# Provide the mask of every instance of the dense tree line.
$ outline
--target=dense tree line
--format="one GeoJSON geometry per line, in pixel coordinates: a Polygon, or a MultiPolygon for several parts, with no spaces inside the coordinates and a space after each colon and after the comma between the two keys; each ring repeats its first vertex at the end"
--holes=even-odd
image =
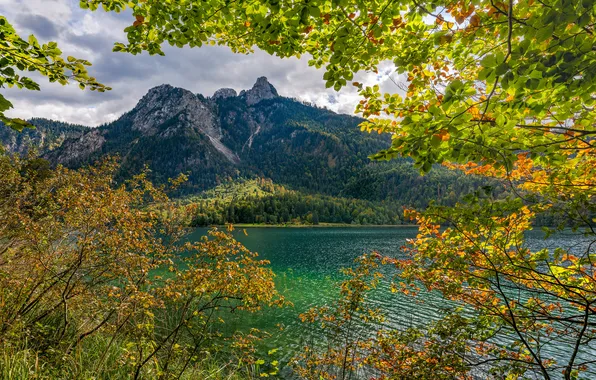
{"type": "Polygon", "coordinates": [[[394,202],[375,202],[326,196],[304,194],[297,192],[285,192],[287,193],[258,197],[250,196],[229,201],[208,199],[198,201],[196,213],[192,220],[192,225],[197,226],[232,223],[283,224],[304,224],[335,223],[369,225],[393,225],[402,223],[400,216],[402,212],[401,206],[394,202]]]}
{"type": "Polygon", "coordinates": [[[451,206],[462,200],[467,196],[483,190],[476,190],[483,185],[496,197],[506,196],[500,183],[480,180],[472,176],[465,176],[454,173],[445,173],[440,168],[426,177],[417,176],[411,165],[391,166],[382,164],[376,169],[370,169],[364,173],[361,180],[349,182],[346,186],[350,195],[337,197],[289,189],[269,179],[259,178],[242,178],[234,180],[230,177],[223,179],[221,185],[194,196],[183,198],[182,203],[191,206],[188,213],[193,226],[219,225],[229,223],[284,224],[306,224],[333,223],[367,225],[394,225],[403,223],[403,207],[427,208],[430,204],[437,204],[451,206]],[[387,185],[381,178],[386,178],[383,168],[396,180],[387,185]],[[388,198],[384,200],[376,200],[375,194],[383,194],[388,198]],[[450,178],[459,178],[458,182],[450,178]]]}

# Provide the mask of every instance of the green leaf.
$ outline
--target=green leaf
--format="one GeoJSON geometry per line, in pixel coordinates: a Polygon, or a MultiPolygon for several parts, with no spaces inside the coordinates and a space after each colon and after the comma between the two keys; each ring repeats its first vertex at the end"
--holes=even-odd
{"type": "Polygon", "coordinates": [[[542,79],[542,72],[537,70],[533,70],[530,74],[530,78],[537,79],[542,79]]]}
{"type": "Polygon", "coordinates": [[[0,113],[2,113],[12,108],[14,108],[13,107],[12,103],[5,98],[1,93],[0,96],[0,113]]]}
{"type": "Polygon", "coordinates": [[[34,35],[30,35],[28,39],[29,44],[38,47],[39,45],[39,44],[35,36],[34,35]]]}
{"type": "Polygon", "coordinates": [[[438,148],[441,144],[442,140],[440,136],[436,135],[433,135],[431,138],[430,142],[432,147],[434,148],[438,148]]]}
{"type": "Polygon", "coordinates": [[[509,69],[509,65],[506,63],[502,63],[498,65],[495,71],[495,74],[500,76],[506,73],[509,69]]]}
{"type": "Polygon", "coordinates": [[[319,8],[315,6],[311,7],[310,6],[309,11],[310,15],[316,18],[319,18],[321,16],[321,12],[319,8]]]}
{"type": "Polygon", "coordinates": [[[497,65],[497,61],[495,56],[493,55],[487,55],[480,61],[480,65],[483,67],[488,68],[496,67],[497,65]]]}
{"type": "Polygon", "coordinates": [[[0,121],[2,121],[5,125],[18,132],[21,132],[24,128],[28,128],[35,129],[35,127],[31,124],[24,120],[19,118],[8,118],[6,117],[2,114],[0,114],[0,121]]]}
{"type": "Polygon", "coordinates": [[[504,126],[507,120],[503,114],[498,114],[495,120],[496,125],[500,127],[504,126]]]}

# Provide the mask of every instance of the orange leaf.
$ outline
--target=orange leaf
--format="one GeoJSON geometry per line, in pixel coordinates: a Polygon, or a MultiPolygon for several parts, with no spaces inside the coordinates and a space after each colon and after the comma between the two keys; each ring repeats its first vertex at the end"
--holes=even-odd
{"type": "Polygon", "coordinates": [[[480,17],[476,14],[470,18],[470,25],[475,26],[473,27],[478,27],[480,24],[480,17]]]}

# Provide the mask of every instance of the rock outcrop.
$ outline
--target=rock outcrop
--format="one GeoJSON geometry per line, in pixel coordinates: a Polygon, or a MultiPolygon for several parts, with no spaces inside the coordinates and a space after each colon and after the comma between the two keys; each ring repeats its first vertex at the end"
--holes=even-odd
{"type": "Polygon", "coordinates": [[[275,98],[279,96],[274,86],[269,83],[266,77],[259,77],[253,87],[249,90],[241,92],[240,96],[244,98],[249,106],[255,105],[256,104],[263,100],[275,98]]]}
{"type": "Polygon", "coordinates": [[[104,134],[105,131],[98,128],[93,128],[79,138],[71,140],[67,143],[63,144],[62,149],[50,152],[44,156],[54,162],[69,166],[74,164],[80,161],[86,157],[92,155],[100,150],[106,141],[104,134]]]}
{"type": "Polygon", "coordinates": [[[167,137],[187,133],[183,130],[193,130],[206,136],[216,150],[222,153],[229,161],[235,163],[239,162],[239,157],[221,142],[222,132],[215,113],[210,104],[188,90],[167,85],[162,85],[152,89],[139,101],[137,105],[128,115],[132,121],[132,129],[140,131],[143,135],[150,136],[157,134],[167,137]]]}
{"type": "Polygon", "coordinates": [[[26,154],[31,148],[40,153],[45,153],[61,147],[64,142],[70,139],[78,139],[90,129],[80,125],[76,125],[44,119],[34,118],[28,121],[36,127],[34,129],[26,128],[22,132],[17,132],[9,128],[0,123],[0,150],[2,145],[7,151],[22,154],[26,154]]]}
{"type": "Polygon", "coordinates": [[[229,88],[222,88],[218,90],[213,94],[212,99],[216,100],[217,99],[224,99],[237,96],[237,92],[233,89],[229,88]]]}

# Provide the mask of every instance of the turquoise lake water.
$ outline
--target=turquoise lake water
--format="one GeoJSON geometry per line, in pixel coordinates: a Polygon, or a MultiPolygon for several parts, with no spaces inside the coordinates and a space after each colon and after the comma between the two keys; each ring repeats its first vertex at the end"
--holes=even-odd
{"type": "MultiPolygon", "coordinates": [[[[369,228],[247,228],[248,237],[240,229],[234,232],[236,238],[252,251],[259,253],[259,257],[271,261],[271,267],[277,276],[276,283],[278,290],[295,306],[290,308],[265,310],[263,314],[237,316],[226,321],[227,330],[244,329],[249,326],[268,331],[274,335],[265,342],[266,349],[278,348],[278,360],[287,361],[309,338],[309,327],[299,321],[298,315],[312,307],[330,304],[339,292],[337,284],[341,279],[340,268],[352,265],[355,258],[372,250],[394,257],[404,257],[401,248],[408,238],[414,238],[417,233],[416,227],[404,227],[392,228],[373,227],[369,228]],[[283,331],[279,330],[278,325],[283,326],[283,331]]],[[[423,325],[441,316],[441,310],[454,304],[442,298],[438,293],[423,293],[415,300],[402,294],[386,292],[382,288],[372,295],[372,301],[386,309],[389,324],[402,328],[423,325]]],[[[561,234],[545,240],[541,231],[532,231],[527,234],[526,244],[534,250],[558,246],[575,250],[584,249],[586,244],[575,235],[561,234]]],[[[565,347],[555,345],[549,349],[554,357],[566,357],[565,347]]],[[[189,238],[198,239],[207,233],[207,229],[196,229],[189,238]]],[[[595,347],[586,347],[581,357],[590,357],[596,354],[595,347]]]]}

